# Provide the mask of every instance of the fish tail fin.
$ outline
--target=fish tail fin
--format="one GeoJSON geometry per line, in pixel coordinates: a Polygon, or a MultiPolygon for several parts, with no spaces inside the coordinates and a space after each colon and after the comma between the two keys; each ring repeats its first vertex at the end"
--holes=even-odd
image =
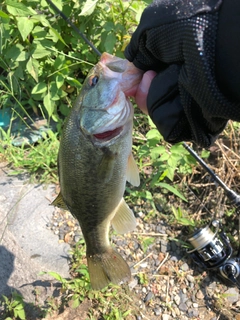
{"type": "Polygon", "coordinates": [[[130,268],[126,262],[119,253],[112,248],[109,249],[109,250],[101,254],[89,255],[87,258],[89,272],[91,284],[94,290],[99,290],[107,286],[111,282],[118,285],[122,281],[126,281],[130,280],[131,276],[130,268]]]}

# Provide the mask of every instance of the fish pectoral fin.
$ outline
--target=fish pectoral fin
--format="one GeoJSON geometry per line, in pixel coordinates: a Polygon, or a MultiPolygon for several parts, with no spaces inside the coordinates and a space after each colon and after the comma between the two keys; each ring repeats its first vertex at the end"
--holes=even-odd
{"type": "Polygon", "coordinates": [[[127,233],[133,231],[136,227],[136,219],[132,211],[126,203],[124,199],[122,199],[119,205],[116,210],[116,213],[111,222],[112,225],[116,232],[120,233],[121,234],[127,233]]]}
{"type": "Polygon", "coordinates": [[[69,210],[63,199],[61,192],[60,192],[53,202],[50,204],[52,205],[65,210],[69,210]]]}
{"type": "Polygon", "coordinates": [[[106,152],[103,156],[99,165],[98,172],[98,176],[104,183],[108,182],[111,178],[113,173],[115,156],[114,155],[114,154],[110,152],[106,152]]]}
{"type": "Polygon", "coordinates": [[[90,279],[91,285],[94,290],[99,290],[107,286],[111,282],[115,284],[118,284],[123,281],[124,282],[130,280],[131,276],[130,268],[126,262],[119,253],[114,250],[113,248],[109,248],[106,252],[92,255],[87,255],[87,260],[90,279]]]}
{"type": "Polygon", "coordinates": [[[127,173],[127,178],[126,176],[127,181],[131,183],[134,186],[138,186],[140,185],[140,181],[139,172],[137,165],[133,157],[132,152],[129,156],[128,160],[127,173]]]}

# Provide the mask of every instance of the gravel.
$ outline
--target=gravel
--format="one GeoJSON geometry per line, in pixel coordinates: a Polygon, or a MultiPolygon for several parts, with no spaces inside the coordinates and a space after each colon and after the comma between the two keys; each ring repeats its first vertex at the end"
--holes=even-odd
{"type": "MultiPolygon", "coordinates": [[[[206,272],[198,267],[191,259],[184,249],[173,238],[178,238],[178,231],[177,231],[158,217],[151,220],[155,223],[146,222],[144,213],[143,212],[137,217],[138,222],[137,229],[132,233],[121,236],[110,232],[110,236],[114,245],[127,261],[132,271],[132,279],[128,286],[132,294],[136,296],[139,304],[139,313],[135,318],[139,320],[147,319],[178,320],[191,319],[200,320],[198,319],[211,320],[217,319],[228,320],[239,319],[237,316],[235,305],[239,298],[238,290],[235,288],[228,288],[215,277],[215,274],[206,272]],[[146,275],[146,281],[140,281],[139,273],[146,275]]],[[[59,243],[66,242],[73,246],[83,237],[78,223],[69,212],[56,209],[52,216],[52,220],[46,225],[59,239],[59,243]]]]}

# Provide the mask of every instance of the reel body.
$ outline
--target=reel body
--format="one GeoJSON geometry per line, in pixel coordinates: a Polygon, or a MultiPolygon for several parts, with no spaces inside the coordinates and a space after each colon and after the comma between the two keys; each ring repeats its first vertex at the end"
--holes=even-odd
{"type": "Polygon", "coordinates": [[[225,281],[228,285],[237,286],[240,290],[240,258],[236,257],[232,257],[233,250],[229,239],[222,229],[222,226],[218,220],[214,220],[212,223],[212,227],[215,228],[214,233],[211,229],[209,225],[204,228],[196,230],[192,236],[188,240],[194,248],[188,251],[195,263],[204,268],[210,270],[216,270],[218,273],[225,281]]]}

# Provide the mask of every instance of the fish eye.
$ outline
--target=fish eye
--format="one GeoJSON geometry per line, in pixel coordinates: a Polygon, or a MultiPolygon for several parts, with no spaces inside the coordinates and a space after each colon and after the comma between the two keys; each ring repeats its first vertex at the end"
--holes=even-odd
{"type": "Polygon", "coordinates": [[[97,76],[92,76],[89,80],[89,82],[90,86],[94,87],[98,82],[99,77],[97,76]]]}

